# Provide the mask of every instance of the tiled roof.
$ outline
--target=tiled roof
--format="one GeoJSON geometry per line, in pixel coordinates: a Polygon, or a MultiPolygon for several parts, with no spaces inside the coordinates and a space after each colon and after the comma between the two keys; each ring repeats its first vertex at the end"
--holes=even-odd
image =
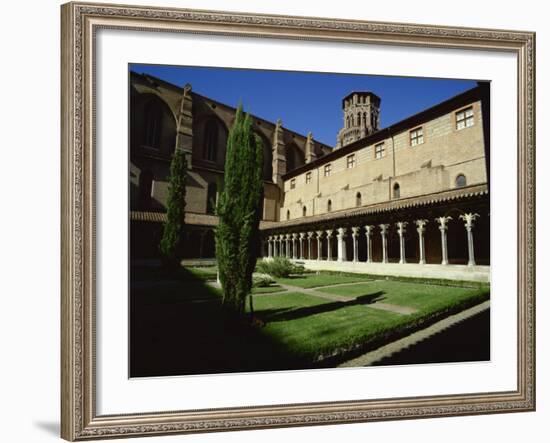
{"type": "MultiPolygon", "coordinates": [[[[166,213],[162,212],[138,211],[130,211],[130,220],[135,221],[163,223],[168,219],[166,213]]],[[[190,225],[209,226],[216,226],[218,223],[218,218],[215,216],[207,214],[187,213],[185,215],[185,223],[190,225]]]]}
{"type": "Polygon", "coordinates": [[[488,194],[488,188],[486,184],[478,185],[418,196],[398,199],[356,208],[348,209],[317,215],[303,217],[295,219],[276,222],[263,222],[261,229],[267,230],[281,228],[290,228],[295,226],[341,219],[372,214],[399,210],[430,205],[432,204],[464,199],[488,194]]]}
{"type": "MultiPolygon", "coordinates": [[[[405,198],[349,209],[294,219],[276,222],[268,221],[261,221],[259,229],[264,230],[291,228],[296,226],[366,215],[399,210],[464,199],[488,194],[488,188],[486,184],[482,184],[414,197],[405,198]]],[[[218,217],[213,215],[192,213],[185,213],[185,223],[190,225],[214,227],[218,225],[218,217]]],[[[166,213],[142,211],[130,211],[130,220],[135,221],[163,223],[167,220],[166,213]]]]}

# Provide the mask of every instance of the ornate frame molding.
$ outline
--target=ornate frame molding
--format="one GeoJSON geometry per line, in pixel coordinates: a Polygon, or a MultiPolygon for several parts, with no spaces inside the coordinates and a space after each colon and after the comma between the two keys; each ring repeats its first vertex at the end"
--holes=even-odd
{"type": "Polygon", "coordinates": [[[61,436],[70,441],[99,438],[327,424],[524,411],[535,409],[535,34],[531,32],[447,27],[429,25],[403,24],[207,11],[83,3],[68,3],[61,7],[62,21],[62,129],[62,254],[62,295],[61,308],[62,324],[61,397],[62,413],[61,436]],[[109,28],[163,32],[181,32],[256,37],[392,44],[430,47],[469,48],[514,52],[518,58],[518,323],[518,387],[516,391],[475,394],[283,405],[108,416],[98,416],[95,411],[94,327],[95,323],[95,272],[94,75],[94,33],[98,28],[109,28]]]}

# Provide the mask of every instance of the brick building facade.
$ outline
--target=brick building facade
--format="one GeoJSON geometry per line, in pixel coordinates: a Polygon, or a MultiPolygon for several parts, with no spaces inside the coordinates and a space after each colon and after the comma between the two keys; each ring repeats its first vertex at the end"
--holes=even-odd
{"type": "MultiPolygon", "coordinates": [[[[439,276],[483,280],[489,279],[489,96],[487,83],[480,83],[476,87],[385,128],[380,129],[380,98],[370,92],[353,92],[342,99],[343,125],[337,135],[334,149],[315,140],[311,133],[304,135],[286,129],[280,120],[272,122],[253,116],[254,128],[264,144],[264,193],[261,228],[264,240],[260,252],[267,258],[282,255],[301,260],[310,268],[343,270],[417,276],[439,276]]],[[[186,152],[189,166],[186,205],[187,236],[185,258],[214,257],[213,232],[218,220],[213,214],[217,195],[222,186],[226,139],[236,109],[194,92],[189,85],[181,88],[150,76],[130,73],[130,204],[132,258],[155,258],[165,213],[170,158],[176,147],[186,152]]]]}

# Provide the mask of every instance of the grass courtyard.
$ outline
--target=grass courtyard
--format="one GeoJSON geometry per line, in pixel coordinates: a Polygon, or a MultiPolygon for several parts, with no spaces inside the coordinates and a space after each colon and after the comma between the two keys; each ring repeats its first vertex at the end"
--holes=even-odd
{"type": "Polygon", "coordinates": [[[347,275],[323,273],[276,279],[276,283],[268,287],[254,289],[254,309],[260,325],[235,328],[225,323],[220,307],[221,291],[213,285],[216,274],[215,268],[182,268],[176,274],[164,275],[162,270],[132,269],[131,314],[131,371],[133,376],[229,372],[330,367],[376,347],[407,335],[449,315],[489,299],[489,287],[448,286],[430,283],[379,279],[362,275],[347,275]]]}

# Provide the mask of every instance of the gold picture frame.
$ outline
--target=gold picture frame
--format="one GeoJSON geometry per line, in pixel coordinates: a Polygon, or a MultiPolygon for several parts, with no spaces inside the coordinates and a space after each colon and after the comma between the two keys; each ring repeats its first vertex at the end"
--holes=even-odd
{"type": "Polygon", "coordinates": [[[84,3],[75,2],[62,5],[62,60],[62,129],[62,210],[61,385],[61,436],[69,441],[102,438],[219,431],[358,422],[527,411],[535,410],[535,34],[531,32],[317,18],[84,3]],[[431,48],[459,48],[511,52],[518,56],[518,147],[518,276],[517,299],[518,306],[517,391],[503,392],[330,402],[178,411],[101,416],[96,414],[95,365],[95,213],[94,120],[95,108],[94,35],[99,28],[292,39],[419,46],[431,48]]]}

